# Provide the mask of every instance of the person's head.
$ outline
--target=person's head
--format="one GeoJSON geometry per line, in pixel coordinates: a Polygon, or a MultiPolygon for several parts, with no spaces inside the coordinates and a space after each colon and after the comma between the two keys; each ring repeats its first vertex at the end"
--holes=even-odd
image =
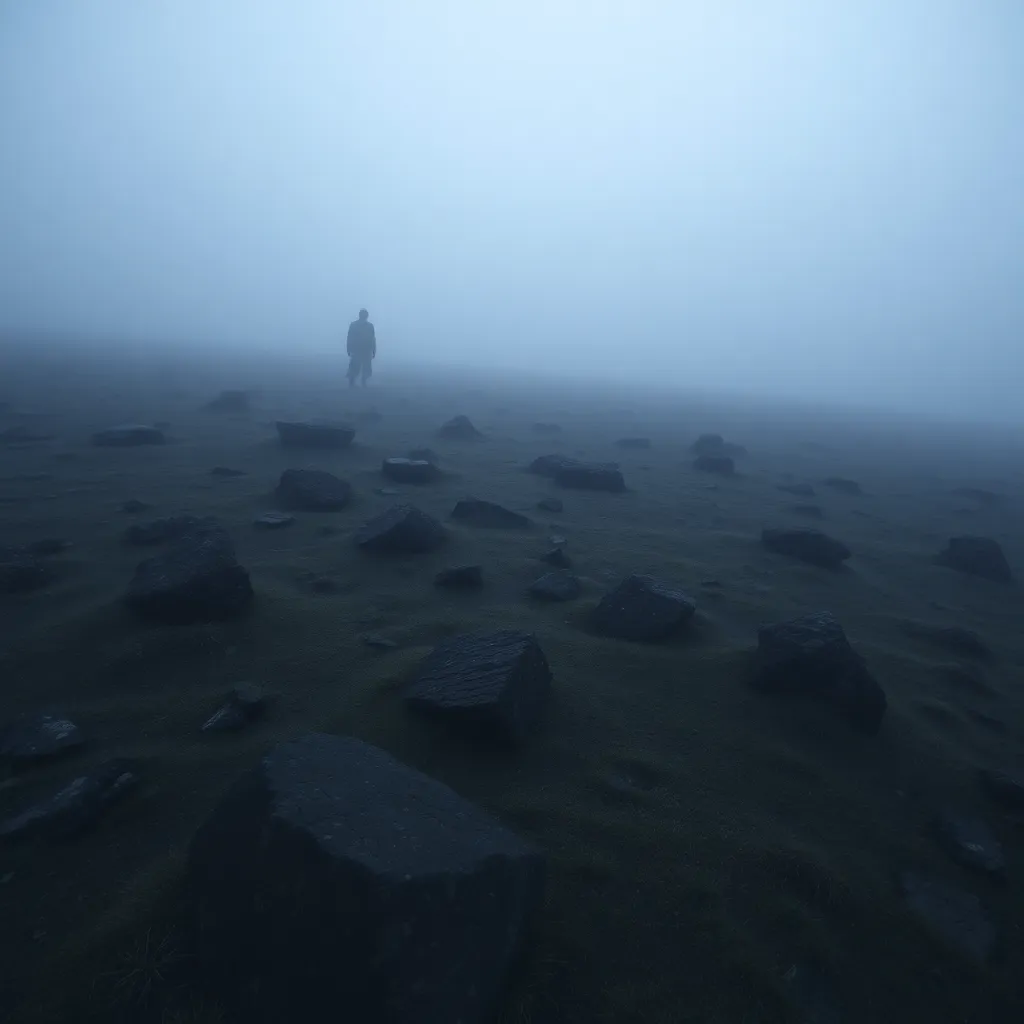
{"type": "Polygon", "coordinates": [[[368,319],[368,311],[364,308],[359,310],[359,314],[358,315],[360,320],[364,321],[368,319]]]}

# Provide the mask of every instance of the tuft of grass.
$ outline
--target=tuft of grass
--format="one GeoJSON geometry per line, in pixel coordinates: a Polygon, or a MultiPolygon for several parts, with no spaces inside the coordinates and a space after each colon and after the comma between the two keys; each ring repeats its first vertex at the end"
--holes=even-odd
{"type": "Polygon", "coordinates": [[[118,1009],[143,1011],[151,1009],[179,987],[178,973],[189,957],[181,949],[177,935],[173,930],[157,934],[150,928],[134,939],[118,958],[118,966],[97,976],[97,983],[109,986],[109,996],[112,1006],[118,1009]]]}

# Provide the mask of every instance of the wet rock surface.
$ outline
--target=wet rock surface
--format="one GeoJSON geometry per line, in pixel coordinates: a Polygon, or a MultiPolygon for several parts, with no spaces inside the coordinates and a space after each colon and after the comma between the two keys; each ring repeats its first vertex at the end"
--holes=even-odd
{"type": "Polygon", "coordinates": [[[440,546],[446,539],[447,535],[443,526],[431,516],[414,506],[406,504],[400,504],[373,518],[357,530],[354,540],[357,546],[364,550],[378,553],[411,554],[428,552],[440,546]]]}
{"type": "Polygon", "coordinates": [[[696,604],[682,589],[647,575],[635,574],[628,577],[601,599],[591,615],[591,627],[601,635],[635,642],[653,642],[667,638],[688,622],[696,612],[696,604]]]}

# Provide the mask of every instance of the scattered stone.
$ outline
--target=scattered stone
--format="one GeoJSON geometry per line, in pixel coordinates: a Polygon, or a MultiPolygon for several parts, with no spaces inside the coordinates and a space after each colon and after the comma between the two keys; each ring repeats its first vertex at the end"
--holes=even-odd
{"type": "Polygon", "coordinates": [[[423,461],[428,462],[436,466],[440,464],[440,456],[429,447],[419,447],[413,449],[408,452],[408,459],[415,461],[423,461]]]}
{"type": "Polygon", "coordinates": [[[526,516],[489,501],[473,498],[464,498],[457,503],[451,514],[452,519],[476,527],[507,529],[529,529],[532,525],[531,520],[526,516]]]}
{"type": "Polygon", "coordinates": [[[477,565],[456,565],[449,569],[442,569],[434,578],[434,585],[438,587],[445,587],[450,590],[475,589],[484,585],[484,573],[483,566],[477,565]]]}
{"type": "Polygon", "coordinates": [[[548,542],[554,547],[564,547],[569,542],[565,536],[557,534],[551,534],[548,538],[548,542]]]}
{"type": "Polygon", "coordinates": [[[355,435],[355,429],[349,424],[313,421],[276,421],[275,425],[282,445],[288,447],[298,447],[322,449],[337,449],[350,447],[355,435]]]}
{"type": "Polygon", "coordinates": [[[699,455],[692,464],[695,470],[723,475],[733,475],[735,471],[735,464],[732,456],[720,455],[699,455]]]}
{"type": "Polygon", "coordinates": [[[778,485],[778,490],[800,497],[814,497],[816,493],[814,487],[807,483],[797,483],[795,484],[784,484],[778,485]]]}
{"type": "Polygon", "coordinates": [[[544,874],[543,855],[452,790],[356,738],[314,734],[275,747],[227,795],[192,840],[187,869],[196,920],[197,959],[232,1019],[260,1022],[324,1020],[341,1012],[353,1021],[411,1024],[484,1021],[499,999],[542,901],[544,874]],[[328,908],[345,908],[340,917],[328,908]]]}
{"type": "Polygon", "coordinates": [[[540,510],[552,513],[560,513],[564,511],[563,503],[560,499],[552,498],[540,499],[536,506],[540,510]]]}
{"type": "Polygon", "coordinates": [[[273,529],[279,529],[293,525],[296,521],[294,516],[287,514],[272,511],[264,513],[253,520],[253,525],[258,528],[270,530],[273,529]]]}
{"type": "Polygon", "coordinates": [[[840,715],[861,731],[874,734],[879,730],[887,707],[886,696],[861,656],[853,650],[840,623],[829,612],[820,612],[762,627],[758,633],[757,665],[750,678],[752,687],[763,693],[804,695],[818,697],[833,705],[840,715]]]}
{"type": "Polygon", "coordinates": [[[238,563],[229,534],[214,521],[205,521],[176,539],[161,553],[138,564],[124,600],[133,611],[146,618],[168,624],[182,624],[219,621],[239,615],[250,606],[254,595],[248,572],[238,563]]]}
{"type": "Polygon", "coordinates": [[[860,484],[856,481],[850,479],[838,477],[831,477],[824,480],[823,484],[840,493],[848,495],[861,495],[863,492],[860,484]]]}
{"type": "Polygon", "coordinates": [[[483,435],[477,430],[467,416],[459,415],[444,423],[438,430],[438,436],[446,440],[467,441],[473,441],[482,439],[483,435]]]}
{"type": "Polygon", "coordinates": [[[646,437],[624,437],[616,441],[615,444],[620,447],[633,450],[648,449],[652,448],[651,440],[646,437]]]}
{"type": "Polygon", "coordinates": [[[0,760],[6,760],[18,765],[26,764],[55,757],[81,747],[85,740],[78,726],[65,717],[46,714],[21,715],[0,731],[0,760]]]}
{"type": "Polygon", "coordinates": [[[110,447],[132,447],[150,445],[161,445],[166,443],[166,438],[164,432],[155,426],[143,425],[124,425],[95,432],[92,439],[95,446],[110,447]]]}
{"type": "Polygon", "coordinates": [[[145,523],[135,523],[128,527],[122,535],[124,542],[136,546],[147,546],[160,544],[177,538],[198,527],[216,525],[216,520],[209,517],[198,517],[190,515],[182,515],[161,518],[145,523]]]}
{"type": "Polygon", "coordinates": [[[425,484],[430,483],[437,479],[439,471],[435,463],[425,460],[415,460],[407,458],[385,458],[382,464],[382,474],[386,477],[399,483],[408,484],[425,484]]]}
{"type": "Polygon", "coordinates": [[[954,948],[980,964],[989,960],[994,949],[996,935],[994,926],[977,897],[939,880],[927,878],[914,872],[907,871],[900,874],[900,888],[911,910],[927,925],[954,948]]]}
{"type": "Polygon", "coordinates": [[[939,844],[950,857],[964,866],[996,876],[1003,876],[1006,867],[1004,855],[1000,844],[984,821],[949,812],[940,812],[933,822],[934,833],[939,844]]]}
{"type": "Polygon", "coordinates": [[[329,576],[321,575],[315,575],[309,581],[311,589],[317,593],[326,594],[338,592],[339,587],[336,581],[329,576]]]}
{"type": "Polygon", "coordinates": [[[691,451],[698,456],[728,457],[735,458],[740,457],[746,454],[746,450],[743,446],[725,441],[720,434],[701,434],[691,446],[691,451]]]}
{"type": "Polygon", "coordinates": [[[540,560],[557,568],[563,569],[567,569],[571,568],[572,564],[571,560],[565,552],[564,548],[560,546],[556,546],[541,556],[540,560]]]}
{"type": "Polygon", "coordinates": [[[639,642],[652,642],[667,638],[695,615],[696,606],[692,599],[679,588],[662,582],[650,576],[633,574],[628,577],[602,598],[594,610],[591,620],[593,628],[604,636],[639,642]]]}
{"type": "Polygon", "coordinates": [[[568,462],[561,465],[557,470],[554,477],[556,483],[563,487],[614,493],[626,492],[626,486],[621,471],[610,464],[602,463],[568,462]]]}
{"type": "Polygon", "coordinates": [[[238,731],[261,717],[266,710],[267,698],[261,688],[252,684],[242,683],[234,687],[227,695],[224,704],[201,726],[201,731],[208,732],[238,731]]]}
{"type": "Polygon", "coordinates": [[[130,499],[122,503],[121,508],[122,512],[130,514],[139,514],[151,509],[153,505],[136,499],[130,499]]]}
{"type": "Polygon", "coordinates": [[[370,520],[357,530],[354,540],[357,546],[367,551],[408,554],[427,552],[440,546],[446,538],[445,528],[432,517],[414,506],[407,504],[398,504],[370,520]]]}
{"type": "Polygon", "coordinates": [[[556,434],[561,432],[561,428],[560,425],[554,423],[536,422],[532,425],[533,432],[540,434],[556,434]]]}
{"type": "Polygon", "coordinates": [[[566,571],[556,571],[545,574],[532,583],[529,588],[530,595],[540,600],[554,602],[565,602],[574,600],[580,596],[581,586],[579,579],[571,573],[566,571]]]}
{"type": "Polygon", "coordinates": [[[993,654],[988,646],[976,632],[960,626],[943,626],[916,620],[901,620],[899,624],[902,630],[911,637],[923,640],[939,648],[952,653],[971,657],[981,660],[990,660],[993,654]]]}
{"type": "Polygon", "coordinates": [[[937,555],[935,561],[939,564],[963,573],[976,576],[999,583],[1010,583],[1014,577],[1001,547],[997,541],[992,538],[966,535],[950,538],[946,549],[937,555]]]}
{"type": "Polygon", "coordinates": [[[845,544],[815,529],[766,528],[762,532],[761,539],[764,546],[770,550],[814,565],[829,568],[839,568],[851,555],[851,551],[845,544]]]}
{"type": "Polygon", "coordinates": [[[497,734],[510,742],[521,742],[538,721],[551,687],[551,673],[545,656],[534,635],[516,629],[495,632],[462,634],[442,640],[425,660],[405,696],[409,706],[415,710],[441,715],[477,735],[482,733],[497,734]]]}
{"type": "Polygon", "coordinates": [[[210,470],[211,475],[226,478],[236,477],[246,475],[245,471],[240,470],[224,466],[215,466],[210,470]]]}
{"type": "Polygon", "coordinates": [[[249,393],[244,390],[225,390],[207,404],[206,409],[212,412],[236,414],[247,413],[250,409],[249,393]]]}
{"type": "Polygon", "coordinates": [[[276,491],[277,498],[286,507],[298,510],[311,512],[340,510],[347,506],[351,500],[353,491],[351,484],[326,471],[317,469],[289,469],[282,472],[276,491]]]}
{"type": "Polygon", "coordinates": [[[44,564],[28,548],[12,546],[0,546],[0,594],[23,594],[42,588],[51,582],[53,578],[52,571],[44,564]]]}
{"type": "Polygon", "coordinates": [[[130,792],[139,781],[135,762],[121,758],[104,761],[92,773],[78,777],[51,797],[0,824],[0,838],[19,839],[41,833],[51,839],[69,839],[81,834],[93,827],[106,811],[130,792]]]}
{"type": "Polygon", "coordinates": [[[384,650],[393,650],[398,649],[399,644],[394,641],[375,633],[366,633],[361,638],[362,642],[367,646],[377,649],[384,650]]]}
{"type": "Polygon", "coordinates": [[[982,787],[991,798],[1006,809],[1018,811],[1024,811],[1024,784],[1004,773],[982,768],[979,772],[979,781],[982,787]]]}
{"type": "Polygon", "coordinates": [[[819,506],[811,504],[799,504],[790,506],[789,511],[794,514],[805,518],[824,519],[825,515],[823,509],[819,506]]]}

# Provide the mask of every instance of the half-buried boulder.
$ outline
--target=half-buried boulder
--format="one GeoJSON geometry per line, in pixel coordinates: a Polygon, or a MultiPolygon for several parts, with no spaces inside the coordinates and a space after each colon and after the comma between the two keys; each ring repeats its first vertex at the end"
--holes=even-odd
{"type": "Polygon", "coordinates": [[[986,537],[965,535],[951,538],[948,542],[946,548],[935,557],[937,563],[965,574],[972,575],[1003,584],[1011,582],[1013,577],[1009,564],[1000,545],[996,540],[986,537]]]}
{"type": "Polygon", "coordinates": [[[541,853],[504,828],[501,823],[443,785],[355,738],[312,734],[275,747],[233,787],[191,842],[187,868],[195,917],[198,961],[212,988],[233,1018],[257,1024],[346,1020],[379,1024],[482,1023],[492,1016],[543,897],[544,863],[541,853]]]}
{"type": "Polygon", "coordinates": [[[138,564],[125,596],[126,605],[142,617],[169,624],[183,624],[225,620],[239,615],[249,607],[253,598],[253,590],[248,572],[238,563],[230,536],[217,522],[206,522],[177,538],[162,552],[138,564]]]}
{"type": "Polygon", "coordinates": [[[348,447],[354,440],[355,430],[350,424],[316,421],[278,421],[275,423],[281,445],[288,447],[299,447],[321,449],[338,449],[348,447]]]}
{"type": "Polygon", "coordinates": [[[288,508],[302,511],[333,511],[342,509],[348,505],[352,497],[352,488],[349,483],[324,470],[312,469],[288,469],[282,473],[276,489],[276,496],[281,503],[288,508]]]}
{"type": "Polygon", "coordinates": [[[573,573],[562,570],[546,573],[531,584],[529,588],[529,594],[539,600],[549,602],[565,602],[574,600],[581,595],[581,585],[579,580],[573,573]]]}
{"type": "Polygon", "coordinates": [[[876,733],[880,727],[887,707],[886,696],[861,656],[853,650],[840,623],[828,611],[810,614],[791,620],[762,627],[758,634],[757,661],[749,682],[759,692],[774,694],[790,694],[815,697],[828,702],[853,726],[866,733],[876,733]]]}
{"type": "Polygon", "coordinates": [[[516,630],[463,634],[443,640],[424,661],[414,681],[406,692],[406,701],[412,709],[447,719],[473,737],[487,738],[496,736],[511,742],[521,742],[538,721],[551,688],[551,673],[545,656],[534,635],[516,630]]]}
{"type": "Polygon", "coordinates": [[[469,497],[459,500],[451,514],[452,519],[470,526],[501,529],[526,529],[532,526],[531,520],[526,516],[508,509],[494,502],[469,497]]]}
{"type": "Polygon", "coordinates": [[[706,454],[697,456],[692,465],[695,470],[729,476],[735,474],[735,463],[733,457],[726,455],[719,455],[706,454]]]}
{"type": "Polygon", "coordinates": [[[206,405],[206,411],[231,414],[238,414],[247,413],[250,408],[249,393],[244,390],[224,390],[206,405]]]}
{"type": "Polygon", "coordinates": [[[627,488],[622,473],[618,468],[606,463],[566,462],[557,469],[554,476],[555,482],[561,486],[569,488],[616,493],[625,492],[627,488]]]}
{"type": "Polygon", "coordinates": [[[592,613],[591,623],[596,632],[606,636],[637,642],[654,642],[667,638],[692,618],[696,610],[695,602],[680,588],[660,581],[650,576],[633,574],[602,598],[592,613]]]}
{"type": "Polygon", "coordinates": [[[63,755],[82,746],[84,739],[81,731],[75,723],[63,716],[46,714],[22,715],[0,730],[0,761],[8,761],[15,766],[26,765],[63,755]]]}
{"type": "Polygon", "coordinates": [[[455,566],[444,569],[436,574],[434,580],[435,585],[442,588],[455,590],[464,589],[477,589],[483,586],[483,579],[482,566],[478,564],[466,564],[468,565],[455,566]]]}
{"type": "Polygon", "coordinates": [[[162,430],[154,426],[133,424],[119,426],[99,431],[93,434],[93,445],[104,447],[132,447],[150,445],[160,445],[166,443],[166,438],[162,430]]]}
{"type": "Polygon", "coordinates": [[[762,544],[771,551],[818,566],[836,569],[851,556],[851,551],[846,545],[818,530],[806,528],[765,528],[761,536],[762,544]]]}
{"type": "Polygon", "coordinates": [[[435,549],[446,539],[445,529],[437,520],[416,507],[408,504],[398,504],[368,521],[356,531],[355,544],[364,550],[381,553],[408,554],[422,553],[435,549]]]}
{"type": "Polygon", "coordinates": [[[699,436],[691,446],[691,451],[698,456],[725,456],[733,458],[740,457],[746,454],[746,450],[743,446],[726,441],[719,433],[707,433],[699,436]]]}
{"type": "Polygon", "coordinates": [[[464,415],[458,415],[443,424],[438,430],[438,436],[443,439],[461,441],[473,441],[482,439],[483,434],[477,430],[468,417],[464,415]]]}
{"type": "Polygon", "coordinates": [[[427,484],[436,480],[440,474],[436,465],[428,460],[396,457],[384,459],[381,468],[383,476],[396,482],[404,484],[427,484]]]}

